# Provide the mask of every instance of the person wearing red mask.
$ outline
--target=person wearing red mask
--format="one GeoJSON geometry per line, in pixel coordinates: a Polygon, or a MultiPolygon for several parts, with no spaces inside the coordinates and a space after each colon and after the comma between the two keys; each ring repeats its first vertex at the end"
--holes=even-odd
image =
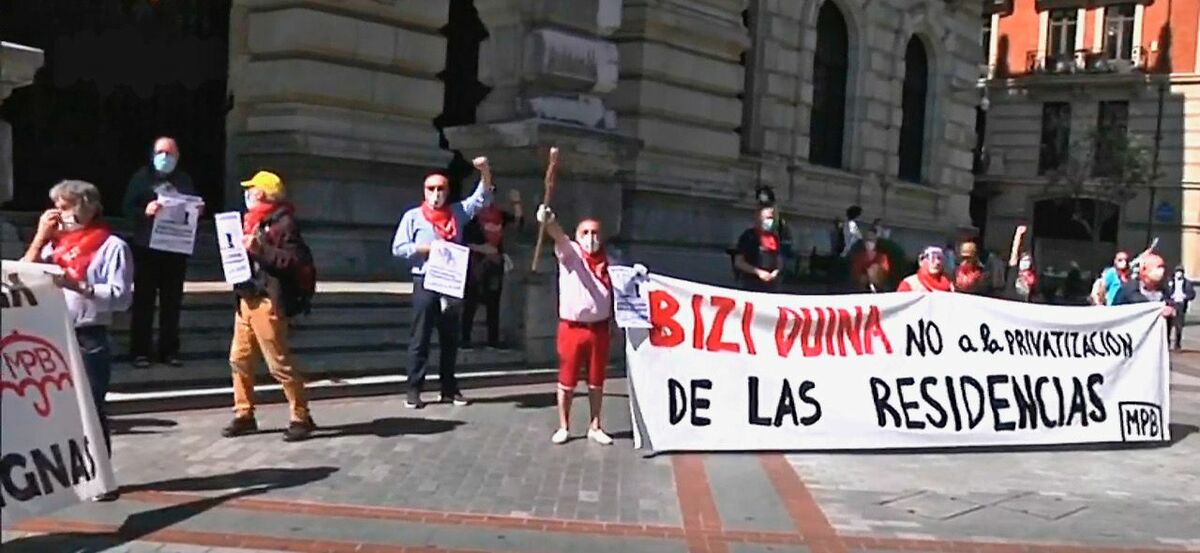
{"type": "Polygon", "coordinates": [[[955,292],[955,286],[944,273],[944,255],[941,247],[929,246],[919,256],[919,267],[917,273],[909,276],[902,280],[897,289],[898,292],[955,292]]]}
{"type": "Polygon", "coordinates": [[[311,260],[311,254],[303,244],[295,218],[295,205],[287,201],[283,180],[273,172],[259,171],[250,180],[242,182],[246,212],[243,218],[243,244],[251,261],[252,275],[249,280],[233,285],[237,299],[234,329],[230,351],[230,364],[233,370],[234,418],[222,431],[223,437],[232,438],[255,432],[258,428],[255,416],[255,367],[261,354],[272,377],[279,382],[289,405],[290,423],[284,433],[284,441],[298,441],[308,438],[316,426],[310,414],[304,376],[296,365],[290,348],[288,315],[292,310],[290,295],[285,292],[285,277],[311,260]]]}
{"type": "Polygon", "coordinates": [[[441,173],[430,173],[423,182],[424,200],[421,205],[408,210],[401,219],[392,243],[392,254],[410,263],[413,282],[411,335],[408,346],[408,386],[405,408],[418,409],[425,407],[421,396],[426,375],[432,333],[436,328],[439,339],[439,383],[441,390],[440,401],[462,406],[470,404],[459,389],[455,374],[460,329],[462,300],[425,289],[424,284],[425,263],[433,242],[439,240],[459,244],[464,242],[464,229],[468,222],[491,203],[493,194],[492,174],[486,156],[473,159],[473,164],[482,176],[473,194],[460,202],[448,202],[449,180],[441,173]]]}
{"type": "Polygon", "coordinates": [[[487,344],[489,348],[500,349],[499,330],[499,315],[504,276],[508,263],[504,250],[504,227],[516,223],[519,227],[524,220],[519,190],[513,189],[508,192],[512,211],[504,211],[493,204],[484,208],[468,224],[465,231],[465,241],[472,252],[469,268],[469,276],[464,293],[461,344],[462,349],[472,349],[472,333],[476,311],[480,302],[485,306],[487,325],[487,344]]]}
{"type": "Polygon", "coordinates": [[[1028,252],[1020,252],[1023,239],[1027,232],[1027,226],[1019,225],[1015,231],[1008,264],[1007,275],[1005,281],[1005,297],[1012,300],[1026,302],[1032,302],[1036,298],[1038,277],[1033,264],[1032,255],[1028,252]]]}
{"type": "Polygon", "coordinates": [[[1163,318],[1172,319],[1176,313],[1176,305],[1171,295],[1166,292],[1166,268],[1163,258],[1156,254],[1149,253],[1140,256],[1139,271],[1136,279],[1132,279],[1122,285],[1115,297],[1113,305],[1120,305],[1140,303],[1163,302],[1162,314],[1163,318]]]}
{"type": "Polygon", "coordinates": [[[777,230],[776,212],[774,206],[763,206],[758,210],[756,224],[742,233],[738,241],[734,261],[734,265],[739,283],[744,290],[760,292],[775,292],[779,290],[781,281],[780,274],[782,266],[780,237],[777,230]]]}
{"type": "MultiPolygon", "coordinates": [[[[560,321],[557,332],[557,350],[560,358],[557,397],[559,427],[550,440],[555,444],[565,444],[569,438],[570,407],[581,370],[586,363],[588,369],[586,375],[591,415],[587,438],[599,444],[611,445],[614,441],[601,427],[601,413],[605,375],[608,364],[611,339],[612,307],[612,282],[607,268],[614,262],[606,250],[601,234],[601,223],[595,218],[585,218],[576,226],[574,242],[567,236],[550,208],[544,204],[539,206],[537,218],[553,241],[558,265],[559,314],[560,321]]],[[[635,265],[635,269],[642,275],[646,274],[645,266],[635,265]]]]}
{"type": "MultiPolygon", "coordinates": [[[[108,328],[112,323],[113,313],[126,311],[132,303],[134,271],[132,252],[128,244],[114,234],[101,216],[103,211],[99,191],[94,184],[77,180],[65,180],[54,186],[48,194],[55,207],[44,212],[39,220],[36,234],[22,259],[28,262],[52,263],[59,266],[63,273],[54,280],[63,290],[69,315],[73,324],[97,413],[104,435],[106,448],[111,458],[111,436],[106,406],[106,397],[111,376],[112,354],[108,328]]],[[[94,499],[108,502],[117,498],[117,492],[110,492],[94,499]]]]}

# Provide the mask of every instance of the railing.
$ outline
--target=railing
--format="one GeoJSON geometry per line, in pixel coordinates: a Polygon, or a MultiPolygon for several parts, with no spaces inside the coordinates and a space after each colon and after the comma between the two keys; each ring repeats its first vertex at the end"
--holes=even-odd
{"type": "Polygon", "coordinates": [[[1027,52],[1027,70],[1029,74],[1084,74],[1127,73],[1143,70],[1145,66],[1145,57],[1140,48],[1134,48],[1129,59],[1114,56],[1102,51],[1079,50],[1071,54],[1044,54],[1036,50],[1027,52]]]}

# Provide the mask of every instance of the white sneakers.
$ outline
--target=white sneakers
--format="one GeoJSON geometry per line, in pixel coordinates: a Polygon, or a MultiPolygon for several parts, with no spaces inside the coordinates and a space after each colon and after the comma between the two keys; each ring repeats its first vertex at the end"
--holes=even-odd
{"type": "MultiPolygon", "coordinates": [[[[614,443],[613,439],[602,430],[598,429],[589,429],[587,433],[587,438],[601,445],[611,445],[614,443]]],[[[560,428],[552,435],[551,440],[553,444],[560,445],[566,443],[569,438],[569,431],[564,428],[560,428]]]]}

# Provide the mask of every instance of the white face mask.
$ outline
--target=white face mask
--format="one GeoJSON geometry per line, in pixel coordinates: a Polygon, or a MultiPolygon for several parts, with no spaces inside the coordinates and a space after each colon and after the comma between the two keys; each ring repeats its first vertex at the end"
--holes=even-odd
{"type": "Polygon", "coordinates": [[[75,212],[62,212],[60,222],[61,220],[60,229],[63,231],[70,231],[78,229],[81,226],[75,212]]]}
{"type": "Polygon", "coordinates": [[[1148,274],[1152,282],[1160,282],[1163,278],[1165,274],[1165,268],[1159,267],[1148,270],[1148,274]]]}
{"type": "Polygon", "coordinates": [[[579,239],[580,246],[588,253],[596,253],[600,248],[600,242],[597,236],[588,234],[590,235],[585,235],[579,239]]]}
{"type": "Polygon", "coordinates": [[[244,202],[247,208],[247,209],[251,209],[259,203],[257,198],[253,190],[246,190],[244,193],[244,202]]]}
{"type": "Polygon", "coordinates": [[[1021,259],[1019,262],[1019,267],[1022,271],[1031,269],[1032,264],[1031,260],[1027,259],[1021,259]]]}
{"type": "Polygon", "coordinates": [[[763,231],[770,232],[774,227],[775,222],[773,218],[766,218],[761,221],[761,227],[763,231]]]}

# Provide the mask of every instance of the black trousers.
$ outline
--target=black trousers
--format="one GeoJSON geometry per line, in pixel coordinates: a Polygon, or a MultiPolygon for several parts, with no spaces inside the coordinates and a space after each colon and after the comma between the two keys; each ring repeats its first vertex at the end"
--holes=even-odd
{"type": "Polygon", "coordinates": [[[82,360],[88,377],[91,393],[104,436],[107,454],[111,458],[111,432],[107,414],[106,395],[109,388],[111,377],[112,353],[107,327],[103,326],[76,327],[76,336],[80,348],[82,360]]]}
{"type": "Polygon", "coordinates": [[[412,301],[412,326],[408,349],[408,398],[415,401],[423,390],[432,335],[436,328],[439,341],[439,376],[442,395],[452,396],[459,393],[455,372],[461,319],[462,300],[425,290],[422,276],[414,275],[412,301]],[[446,310],[442,308],[443,297],[447,304],[446,310]]]}
{"type": "Polygon", "coordinates": [[[1177,311],[1176,316],[1170,319],[1169,323],[1170,325],[1170,338],[1169,343],[1171,343],[1177,348],[1182,348],[1182,335],[1186,320],[1186,311],[1177,311]]]}
{"type": "Polygon", "coordinates": [[[179,331],[184,282],[186,277],[187,256],[140,247],[134,247],[135,286],[132,310],[131,333],[131,355],[135,357],[150,357],[152,353],[152,334],[156,304],[159,316],[158,355],[164,359],[178,355],[180,350],[179,331]]]}
{"type": "Polygon", "coordinates": [[[495,347],[499,345],[499,316],[504,274],[503,265],[488,264],[482,269],[482,273],[477,281],[468,283],[463,305],[462,330],[462,344],[471,344],[472,331],[476,312],[480,302],[484,305],[486,313],[487,337],[487,345],[495,347]]]}

